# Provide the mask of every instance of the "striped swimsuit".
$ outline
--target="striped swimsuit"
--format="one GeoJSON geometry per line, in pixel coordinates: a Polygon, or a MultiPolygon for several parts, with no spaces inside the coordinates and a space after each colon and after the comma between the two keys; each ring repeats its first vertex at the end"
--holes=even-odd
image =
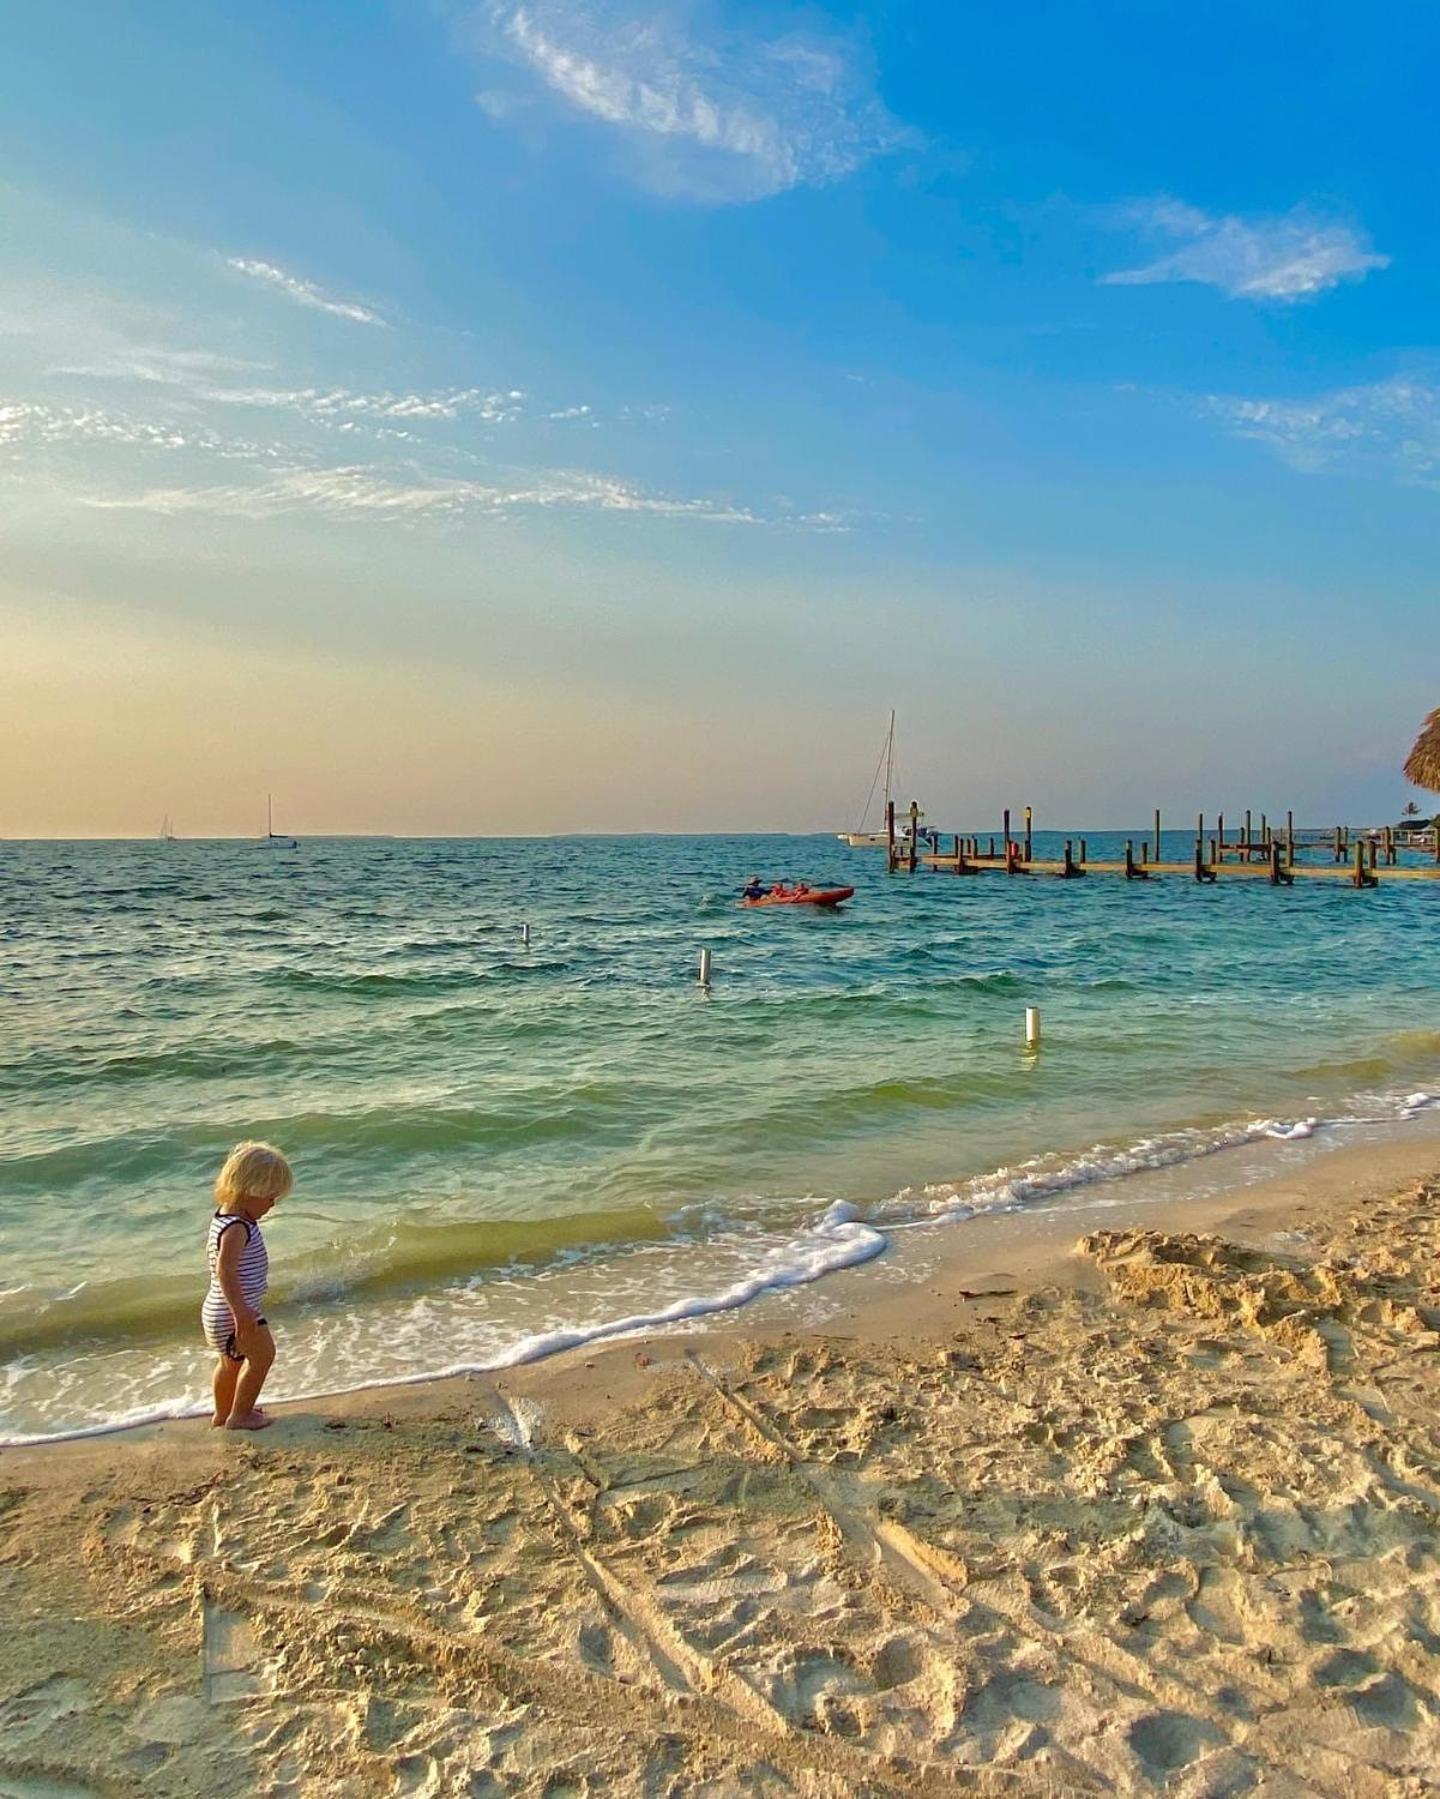
{"type": "MultiPolygon", "coordinates": [[[[207,1244],[207,1260],[210,1276],[210,1286],[203,1303],[201,1317],[206,1342],[209,1346],[234,1360],[244,1360],[235,1349],[235,1318],[219,1284],[217,1266],[221,1240],[227,1230],[240,1226],[248,1236],[239,1261],[238,1276],[242,1295],[252,1310],[256,1310],[267,1289],[268,1279],[268,1256],[259,1225],[240,1216],[216,1211],[211,1220],[207,1244]]],[[[256,1321],[262,1325],[266,1322],[263,1316],[256,1321]]]]}

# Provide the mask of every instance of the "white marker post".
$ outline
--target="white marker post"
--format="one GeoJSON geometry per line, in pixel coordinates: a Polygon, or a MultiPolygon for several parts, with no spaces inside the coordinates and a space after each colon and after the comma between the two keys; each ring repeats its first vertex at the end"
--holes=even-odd
{"type": "Polygon", "coordinates": [[[1025,1010],[1025,1045],[1028,1050],[1039,1050],[1041,1039],[1041,1028],[1039,1007],[1027,1006],[1025,1010]]]}
{"type": "Polygon", "coordinates": [[[531,925],[527,922],[521,925],[521,936],[522,946],[529,949],[531,941],[531,925]]]}
{"type": "Polygon", "coordinates": [[[701,987],[707,990],[711,985],[712,951],[708,948],[702,948],[699,953],[699,963],[698,980],[701,987]]]}

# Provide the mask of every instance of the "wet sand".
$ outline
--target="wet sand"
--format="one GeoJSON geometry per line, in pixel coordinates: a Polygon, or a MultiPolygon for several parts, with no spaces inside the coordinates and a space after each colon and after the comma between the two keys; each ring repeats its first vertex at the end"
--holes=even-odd
{"type": "Polygon", "coordinates": [[[1229,1199],[981,1221],[953,1232],[917,1271],[898,1259],[834,1278],[824,1329],[801,1330],[781,1303],[743,1313],[729,1330],[656,1335],[509,1373],[286,1408],[271,1431],[239,1439],[180,1423],[0,1459],[0,1794],[907,1794],[935,1792],[1418,1795],[1440,1789],[1440,1158],[1433,1144],[1336,1152],[1229,1199]]]}

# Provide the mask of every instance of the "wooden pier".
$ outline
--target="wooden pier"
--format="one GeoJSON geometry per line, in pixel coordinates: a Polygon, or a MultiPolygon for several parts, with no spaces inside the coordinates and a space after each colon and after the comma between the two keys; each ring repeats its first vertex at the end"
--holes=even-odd
{"type": "Polygon", "coordinates": [[[1182,861],[1164,859],[1160,810],[1155,811],[1152,835],[1125,841],[1123,860],[1090,860],[1085,837],[1066,838],[1060,857],[1035,857],[1032,809],[1025,806],[1020,830],[1012,829],[1011,811],[1005,810],[1001,833],[983,836],[922,830],[918,803],[910,804],[907,830],[897,833],[894,801],[886,807],[889,872],[939,871],[959,876],[998,873],[1013,877],[1083,878],[1092,875],[1116,875],[1129,881],[1178,876],[1206,885],[1224,879],[1258,879],[1276,886],[1291,886],[1297,878],[1340,880],[1358,889],[1374,888],[1383,880],[1440,880],[1440,833],[1433,829],[1402,832],[1392,827],[1359,833],[1343,825],[1329,830],[1297,829],[1290,812],[1281,826],[1248,810],[1229,836],[1223,814],[1208,831],[1204,814],[1197,818],[1192,856],[1182,861]],[[1401,852],[1426,859],[1400,863],[1401,852]]]}

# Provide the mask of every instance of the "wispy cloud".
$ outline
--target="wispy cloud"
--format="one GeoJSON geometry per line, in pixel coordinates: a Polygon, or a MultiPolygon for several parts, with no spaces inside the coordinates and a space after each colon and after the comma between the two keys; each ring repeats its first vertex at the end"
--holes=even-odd
{"type": "Polygon", "coordinates": [[[266,285],[300,305],[361,324],[384,326],[387,321],[370,308],[355,302],[330,295],[313,282],[289,274],[271,263],[242,257],[226,257],[226,266],[240,275],[266,285]]]}
{"type": "Polygon", "coordinates": [[[1105,275],[1103,282],[1110,285],[1147,285],[1170,282],[1193,282],[1215,287],[1229,297],[1265,301],[1293,302],[1313,298],[1346,280],[1357,280],[1389,265],[1389,257],[1374,251],[1366,234],[1348,223],[1320,218],[1302,207],[1283,215],[1245,220],[1233,215],[1215,216],[1164,195],[1114,210],[1114,219],[1154,239],[1177,242],[1179,247],[1142,266],[1105,275]]]}
{"type": "Polygon", "coordinates": [[[143,344],[130,345],[118,344],[85,360],[55,364],[54,374],[187,388],[200,381],[254,373],[263,364],[202,350],[190,350],[143,344]]]}
{"type": "Polygon", "coordinates": [[[509,482],[439,479],[355,465],[325,469],[289,468],[253,484],[156,487],[128,496],[86,496],[84,503],[96,509],[150,512],[166,516],[194,513],[255,519],[308,510],[339,518],[444,518],[477,514],[497,518],[532,509],[563,509],[646,514],[724,523],[758,524],[760,518],[748,509],[706,499],[688,499],[652,493],[621,480],[568,470],[528,474],[509,482]]]}
{"type": "Polygon", "coordinates": [[[314,420],[329,421],[359,418],[399,421],[451,421],[467,415],[485,423],[506,423],[519,417],[526,397],[521,390],[490,391],[479,388],[453,388],[421,392],[389,391],[369,393],[342,388],[329,389],[225,388],[209,387],[203,397],[221,404],[291,411],[314,420]]]}
{"type": "MultiPolygon", "coordinates": [[[[858,48],[840,37],[804,28],[770,36],[724,28],[693,5],[637,6],[634,0],[500,0],[489,8],[489,47],[532,73],[570,112],[613,129],[630,153],[631,172],[644,184],[675,197],[718,203],[757,199],[789,189],[838,180],[897,145],[905,135],[878,98],[858,48]]],[[[503,122],[512,108],[492,89],[479,98],[489,116],[503,122]]]]}
{"type": "Polygon", "coordinates": [[[263,461],[278,454],[277,447],[223,436],[196,422],[141,419],[125,413],[91,406],[58,406],[26,400],[0,399],[0,449],[26,444],[91,445],[165,451],[200,451],[227,459],[263,461]]]}
{"type": "Polygon", "coordinates": [[[1440,382],[1398,376],[1381,382],[1330,391],[1305,399],[1210,396],[1202,403],[1202,414],[1219,421],[1234,435],[1262,443],[1293,467],[1305,473],[1350,473],[1385,479],[1404,485],[1440,488],[1440,382]]]}

